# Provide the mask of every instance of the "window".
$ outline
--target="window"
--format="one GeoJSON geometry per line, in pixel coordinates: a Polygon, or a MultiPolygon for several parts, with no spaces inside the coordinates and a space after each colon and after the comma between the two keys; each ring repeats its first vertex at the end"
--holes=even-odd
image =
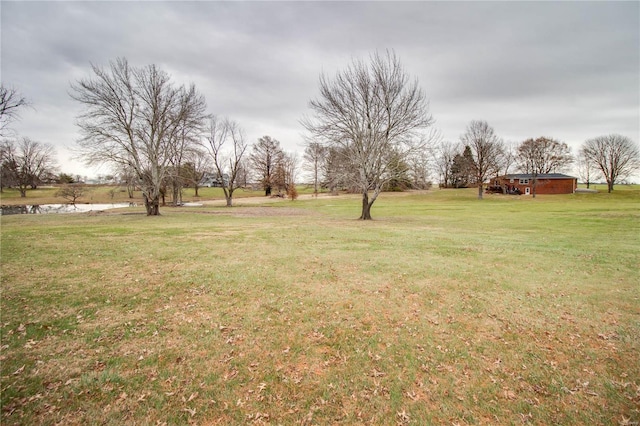
{"type": "Polygon", "coordinates": [[[529,184],[529,179],[519,179],[519,184],[529,184]]]}
{"type": "Polygon", "coordinates": [[[514,183],[514,179],[512,177],[510,180],[510,183],[514,184],[512,183],[514,183]]]}

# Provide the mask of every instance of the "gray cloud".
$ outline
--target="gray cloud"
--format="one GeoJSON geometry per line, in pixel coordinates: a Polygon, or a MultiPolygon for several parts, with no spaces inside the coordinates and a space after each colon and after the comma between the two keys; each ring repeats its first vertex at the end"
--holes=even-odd
{"type": "MultiPolygon", "coordinates": [[[[302,127],[298,124],[310,98],[317,96],[318,75],[322,72],[332,75],[355,57],[365,57],[375,50],[394,49],[410,73],[418,78],[431,100],[432,111],[445,138],[456,140],[471,119],[486,119],[504,139],[517,141],[541,135],[557,137],[577,148],[586,138],[613,132],[625,134],[638,141],[640,137],[640,3],[634,2],[204,2],[2,2],[2,83],[17,87],[35,104],[14,127],[19,133],[64,147],[79,136],[73,122],[80,109],[68,96],[69,83],[90,75],[90,63],[105,65],[121,55],[135,65],[157,64],[172,74],[177,83],[194,83],[206,97],[211,113],[231,116],[243,125],[251,142],[266,133],[280,140],[288,150],[300,150],[302,127]]],[[[60,159],[71,168],[79,165],[67,162],[68,153],[65,149],[60,159]]]]}

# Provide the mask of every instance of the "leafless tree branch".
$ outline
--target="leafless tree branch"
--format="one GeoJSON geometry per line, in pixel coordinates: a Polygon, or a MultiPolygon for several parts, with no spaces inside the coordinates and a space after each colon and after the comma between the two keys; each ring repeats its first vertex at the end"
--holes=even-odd
{"type": "Polygon", "coordinates": [[[154,65],[138,68],[131,67],[125,59],[120,58],[110,63],[108,70],[92,64],[93,76],[71,85],[71,97],[85,106],[87,110],[78,117],[77,123],[84,135],[78,143],[81,153],[88,164],[109,163],[133,168],[140,182],[148,215],[159,215],[159,201],[162,185],[184,141],[200,128],[205,117],[206,102],[193,85],[189,87],[173,85],[169,75],[154,65]]]}
{"type": "Polygon", "coordinates": [[[417,80],[410,80],[395,53],[388,51],[384,54],[374,53],[368,62],[355,60],[331,79],[324,74],[320,75],[320,96],[309,104],[315,116],[303,118],[302,123],[316,141],[333,148],[335,154],[342,156],[354,173],[349,173],[349,181],[362,193],[363,199],[361,219],[371,219],[370,209],[386,182],[397,177],[401,171],[396,166],[413,153],[423,148],[433,140],[425,137],[424,131],[432,125],[433,120],[428,111],[428,103],[424,91],[419,88],[417,80]]]}

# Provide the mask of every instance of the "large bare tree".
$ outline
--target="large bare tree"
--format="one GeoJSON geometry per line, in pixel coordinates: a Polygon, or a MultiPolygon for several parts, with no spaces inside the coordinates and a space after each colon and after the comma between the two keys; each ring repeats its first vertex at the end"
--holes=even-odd
{"type": "Polygon", "coordinates": [[[460,138],[461,143],[465,146],[469,146],[473,157],[475,176],[478,187],[478,199],[483,199],[483,183],[492,175],[497,173],[500,169],[502,158],[503,144],[501,140],[495,133],[494,129],[485,121],[479,121],[473,120],[467,127],[466,131],[460,138]]]}
{"type": "Polygon", "coordinates": [[[17,89],[5,87],[3,84],[0,84],[0,136],[7,136],[7,127],[11,121],[13,121],[17,119],[19,115],[19,110],[28,105],[27,99],[20,94],[17,89]]]}
{"type": "Polygon", "coordinates": [[[92,64],[93,76],[79,81],[71,86],[71,96],[86,107],[86,111],[77,118],[83,137],[77,142],[87,164],[99,164],[106,163],[128,166],[134,170],[140,183],[148,215],[158,215],[161,188],[167,177],[176,146],[184,132],[201,126],[205,117],[205,100],[196,90],[194,84],[187,87],[174,85],[169,75],[154,65],[137,68],[130,66],[126,59],[121,58],[111,62],[108,70],[92,64]]]}
{"type": "Polygon", "coordinates": [[[617,134],[604,135],[585,141],[582,147],[582,151],[588,161],[592,162],[600,171],[607,182],[608,188],[608,192],[612,192],[614,188],[614,184],[636,172],[640,167],[640,152],[637,145],[628,137],[617,134]]]}
{"type": "Polygon", "coordinates": [[[206,138],[207,143],[205,145],[212,159],[215,170],[220,179],[228,208],[232,206],[233,194],[236,189],[241,186],[240,179],[240,175],[243,165],[242,161],[247,147],[243,130],[238,123],[227,118],[221,118],[214,116],[210,118],[208,132],[206,138]]]}
{"type": "Polygon", "coordinates": [[[38,142],[24,136],[17,141],[8,140],[4,140],[0,149],[3,186],[13,186],[18,187],[21,197],[26,197],[26,193],[29,188],[34,189],[40,184],[55,177],[57,167],[55,159],[55,150],[53,146],[48,144],[38,142]]]}
{"type": "Polygon", "coordinates": [[[524,141],[518,146],[517,157],[517,161],[522,172],[527,173],[532,175],[532,195],[535,199],[538,182],[538,175],[562,171],[573,162],[571,150],[567,144],[548,137],[540,137],[536,139],[531,138],[524,141]]]}
{"type": "Polygon", "coordinates": [[[347,163],[353,166],[352,183],[362,194],[362,207],[360,219],[371,220],[371,208],[386,183],[404,173],[406,169],[403,160],[417,150],[423,149],[429,139],[425,132],[433,123],[424,91],[419,86],[417,80],[410,79],[394,52],[373,53],[367,62],[355,59],[347,68],[337,72],[332,79],[321,73],[320,80],[320,97],[309,102],[314,117],[305,117],[302,122],[314,139],[330,146],[339,148],[336,152],[344,156],[347,163]]]}

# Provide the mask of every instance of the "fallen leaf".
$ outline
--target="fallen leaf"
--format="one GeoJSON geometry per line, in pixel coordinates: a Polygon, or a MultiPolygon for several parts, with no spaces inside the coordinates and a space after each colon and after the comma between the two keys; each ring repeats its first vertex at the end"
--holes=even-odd
{"type": "Polygon", "coordinates": [[[506,389],[508,390],[504,390],[503,394],[506,399],[512,400],[516,399],[516,395],[513,391],[506,389]]]}
{"type": "Polygon", "coordinates": [[[377,370],[374,368],[371,375],[374,377],[380,377],[385,376],[385,373],[377,370]]]}
{"type": "Polygon", "coordinates": [[[410,419],[409,415],[408,415],[404,409],[400,412],[398,412],[396,413],[402,423],[408,423],[410,419]]]}

